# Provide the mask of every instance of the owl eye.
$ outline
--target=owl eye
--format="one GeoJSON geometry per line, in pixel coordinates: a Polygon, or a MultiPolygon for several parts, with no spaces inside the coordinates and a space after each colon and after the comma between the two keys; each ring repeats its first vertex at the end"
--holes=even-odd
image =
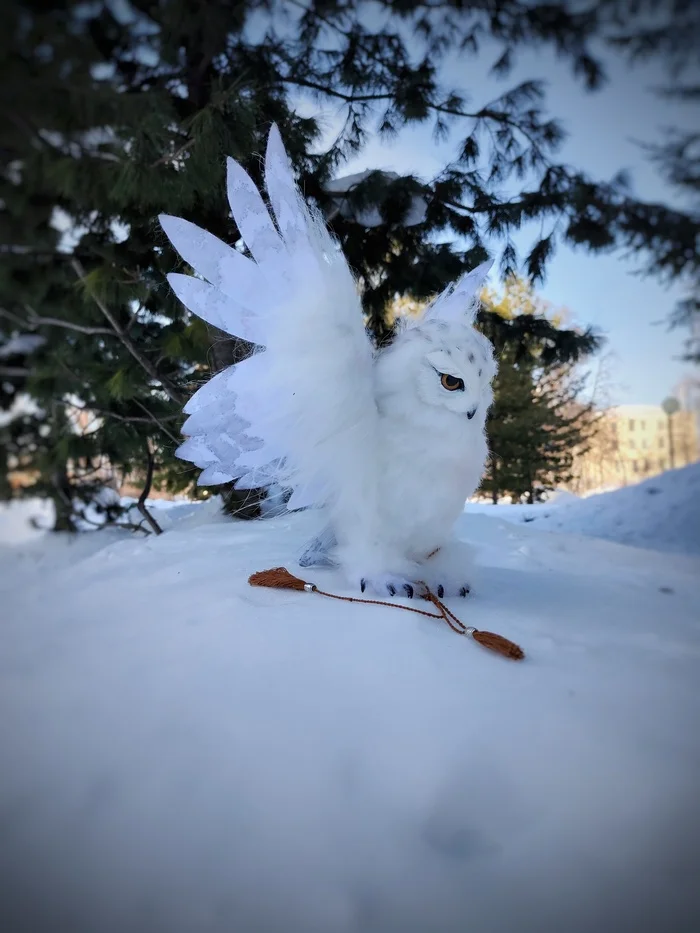
{"type": "Polygon", "coordinates": [[[455,377],[446,373],[441,373],[441,384],[443,388],[449,391],[463,391],[465,387],[464,381],[460,378],[455,377]]]}

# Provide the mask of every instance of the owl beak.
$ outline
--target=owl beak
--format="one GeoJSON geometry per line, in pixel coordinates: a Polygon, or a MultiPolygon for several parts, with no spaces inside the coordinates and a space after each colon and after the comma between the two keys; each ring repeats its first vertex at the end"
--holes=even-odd
{"type": "Polygon", "coordinates": [[[477,411],[477,407],[476,407],[471,410],[467,412],[467,419],[472,420],[477,411]]]}

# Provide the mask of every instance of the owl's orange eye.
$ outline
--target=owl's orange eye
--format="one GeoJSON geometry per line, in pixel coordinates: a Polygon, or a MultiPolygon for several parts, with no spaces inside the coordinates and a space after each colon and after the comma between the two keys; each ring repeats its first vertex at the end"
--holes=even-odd
{"type": "Polygon", "coordinates": [[[464,381],[460,378],[455,377],[446,373],[441,374],[441,384],[443,388],[449,391],[461,391],[465,389],[464,381]]]}

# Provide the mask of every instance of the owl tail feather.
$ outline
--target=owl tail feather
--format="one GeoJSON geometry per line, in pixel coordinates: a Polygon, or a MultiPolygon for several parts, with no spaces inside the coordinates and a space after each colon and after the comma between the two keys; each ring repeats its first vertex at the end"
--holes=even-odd
{"type": "Polygon", "coordinates": [[[314,584],[293,575],[283,566],[251,574],[248,581],[251,586],[255,586],[311,592],[330,598],[353,603],[384,606],[400,609],[431,618],[443,619],[456,634],[470,636],[483,647],[495,652],[511,660],[521,660],[526,656],[519,645],[498,634],[479,630],[471,626],[467,626],[460,620],[426,587],[425,598],[435,606],[439,612],[435,613],[386,601],[343,596],[322,591],[314,584]]]}

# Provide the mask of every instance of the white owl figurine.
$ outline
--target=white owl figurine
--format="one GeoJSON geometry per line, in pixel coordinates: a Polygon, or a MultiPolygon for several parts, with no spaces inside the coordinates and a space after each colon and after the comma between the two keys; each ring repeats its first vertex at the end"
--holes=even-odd
{"type": "Polygon", "coordinates": [[[340,568],[353,588],[385,595],[419,596],[421,580],[441,596],[467,594],[466,569],[449,561],[449,546],[453,525],[480,480],[487,452],[484,428],[496,367],[490,342],[472,326],[478,294],[491,263],[481,265],[438,296],[419,318],[402,321],[396,337],[389,347],[375,352],[365,330],[358,290],[342,253],[320,217],[307,206],[298,190],[277,128],[272,127],[266,148],[265,179],[272,215],[249,176],[234,160],[228,161],[228,195],[233,216],[252,259],[186,220],[163,215],[160,222],[171,243],[198,275],[169,274],[170,286],[188,309],[219,329],[255,343],[256,354],[214,376],[188,401],[179,456],[204,469],[198,481],[206,486],[235,480],[237,489],[279,484],[293,490],[287,509],[313,506],[323,509],[325,529],[306,549],[300,564],[331,564],[340,568]]]}

